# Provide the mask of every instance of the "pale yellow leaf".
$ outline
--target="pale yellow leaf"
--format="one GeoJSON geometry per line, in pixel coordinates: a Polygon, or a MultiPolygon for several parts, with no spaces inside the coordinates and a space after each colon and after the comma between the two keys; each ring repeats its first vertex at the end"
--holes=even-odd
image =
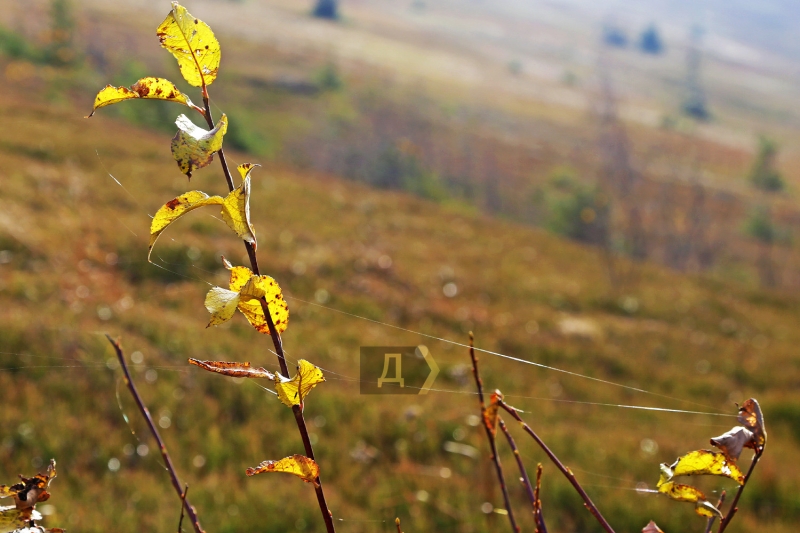
{"type": "Polygon", "coordinates": [[[212,317],[207,327],[224,323],[232,318],[238,306],[240,299],[240,293],[219,287],[213,287],[207,294],[205,301],[205,307],[211,313],[212,317]]]}
{"type": "Polygon", "coordinates": [[[175,122],[179,129],[171,143],[172,154],[182,172],[190,178],[194,170],[209,165],[213,160],[213,155],[222,148],[224,136],[227,130],[228,121],[224,113],[212,130],[206,130],[197,126],[185,115],[180,115],[175,122]]]}
{"type": "Polygon", "coordinates": [[[311,459],[301,455],[293,455],[277,461],[265,461],[256,467],[247,469],[246,475],[251,476],[263,473],[276,472],[282,472],[291,474],[300,477],[303,481],[317,485],[316,479],[319,477],[319,467],[317,463],[311,459]]]}
{"type": "Polygon", "coordinates": [[[158,210],[151,223],[150,236],[150,241],[148,253],[148,262],[150,258],[154,244],[162,232],[173,222],[190,211],[199,207],[210,205],[220,205],[224,202],[223,198],[216,196],[209,196],[205,193],[200,191],[191,191],[181,195],[167,203],[158,210]]]}
{"type": "Polygon", "coordinates": [[[234,232],[245,241],[250,243],[256,248],[257,244],[254,230],[250,221],[250,187],[251,183],[249,174],[254,165],[246,164],[238,167],[243,179],[242,184],[231,192],[225,199],[222,209],[222,215],[223,219],[234,232]],[[244,173],[242,170],[243,166],[248,168],[244,173]]]}
{"type": "Polygon", "coordinates": [[[17,531],[26,527],[33,520],[42,520],[41,514],[32,508],[29,508],[20,510],[13,506],[0,507],[0,533],[9,533],[17,531]]]}
{"type": "Polygon", "coordinates": [[[156,99],[174,102],[191,107],[196,107],[173,83],[166,79],[153,77],[146,77],[141,79],[129,88],[108,85],[97,94],[92,112],[89,116],[90,118],[97,109],[127,100],[134,99],[156,99]]]}
{"type": "Polygon", "coordinates": [[[209,85],[215,80],[219,67],[221,56],[220,46],[211,29],[206,23],[195,18],[182,6],[173,1],[172,9],[166,18],[158,28],[157,33],[162,47],[166,48],[177,59],[182,75],[191,86],[199,87],[209,85]]]}
{"type": "Polygon", "coordinates": [[[306,360],[298,360],[297,373],[291,380],[276,373],[276,391],[281,402],[290,407],[294,405],[301,405],[308,392],[318,384],[325,381],[322,370],[306,360]]]}

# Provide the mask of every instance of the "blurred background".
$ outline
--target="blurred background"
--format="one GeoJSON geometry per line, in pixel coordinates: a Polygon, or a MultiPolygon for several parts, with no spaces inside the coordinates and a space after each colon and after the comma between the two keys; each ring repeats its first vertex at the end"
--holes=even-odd
{"type": "MultiPolygon", "coordinates": [[[[800,512],[800,404],[796,393],[800,384],[800,255],[798,249],[800,162],[800,42],[794,36],[800,16],[789,0],[621,1],[555,0],[190,0],[184,5],[213,29],[223,48],[220,75],[210,89],[213,113],[229,115],[225,150],[232,163],[257,162],[251,204],[262,271],[276,277],[288,298],[291,320],[283,341],[290,359],[306,358],[325,369],[328,381],[310,393],[305,410],[338,531],[391,531],[398,515],[406,531],[498,532],[508,527],[479,419],[468,354],[463,347],[388,327],[381,322],[462,343],[471,329],[480,347],[644,392],[486,355],[480,358],[487,389],[500,388],[580,480],[617,531],[639,531],[652,518],[667,532],[704,530],[690,506],[635,490],[658,482],[658,464],[700,447],[735,424],[735,417],[625,409],[616,404],[735,414],[735,403],[756,396],[763,407],[771,440],[729,531],[795,532],[800,512]],[[427,345],[443,372],[428,396],[360,396],[359,345],[427,345]]],[[[185,359],[241,360],[276,369],[270,342],[239,317],[219,328],[206,329],[205,292],[229,279],[219,257],[246,265],[243,247],[211,212],[195,211],[161,237],[151,265],[146,259],[150,214],[187,189],[221,195],[226,189],[218,164],[199,170],[188,184],[169,154],[179,106],[151,101],[122,103],[85,120],[97,91],[109,83],[128,86],[145,75],[167,77],[200,102],[154,34],[170,7],[165,0],[4,0],[0,16],[0,321],[0,484],[42,470],[52,456],[60,465],[43,525],[78,531],[175,531],[180,506],[103,333],[121,337],[144,399],[157,421],[207,531],[324,531],[312,487],[285,476],[244,477],[244,468],[303,451],[290,411],[258,386],[204,373],[185,359]]],[[[543,507],[550,531],[599,531],[598,525],[547,459],[521,432],[516,438],[530,473],[544,461],[543,507]]],[[[521,529],[534,530],[524,493],[514,480],[512,455],[502,452],[521,529]]],[[[712,501],[733,482],[697,480],[712,501]]]]}

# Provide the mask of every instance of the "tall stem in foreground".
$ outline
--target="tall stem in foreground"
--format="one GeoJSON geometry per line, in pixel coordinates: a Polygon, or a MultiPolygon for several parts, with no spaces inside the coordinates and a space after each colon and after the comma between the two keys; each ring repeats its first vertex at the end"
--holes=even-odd
{"type": "Polygon", "coordinates": [[[764,450],[764,446],[757,449],[747,473],[743,482],[740,486],[732,502],[727,515],[721,521],[718,533],[723,533],[734,516],[738,509],[737,505],[740,497],[750,477],[764,450]]]}
{"type": "Polygon", "coordinates": [[[487,424],[486,409],[483,391],[483,386],[478,369],[478,360],[474,350],[474,337],[471,331],[469,335],[470,345],[470,355],[480,403],[481,413],[481,422],[485,429],[490,446],[491,452],[491,456],[498,478],[503,496],[504,502],[512,529],[516,533],[520,531],[519,527],[516,522],[510,502],[501,463],[497,451],[495,436],[492,432],[487,424]]]}
{"type": "MultiPolygon", "coordinates": [[[[260,303],[262,307],[278,360],[281,372],[286,377],[290,376],[283,350],[281,337],[276,328],[266,301],[261,298],[260,303]]],[[[299,431],[304,445],[306,457],[315,460],[313,449],[311,444],[308,430],[303,416],[302,407],[295,404],[292,408],[299,431]]],[[[335,529],[331,513],[327,505],[320,477],[318,476],[314,485],[320,509],[323,516],[328,533],[334,533],[335,529]]],[[[233,191],[235,187],[223,150],[219,149],[218,154],[229,190],[233,191]]],[[[256,275],[260,275],[255,247],[250,243],[245,241],[245,245],[251,265],[252,272],[256,275]]],[[[209,100],[206,88],[203,87],[204,116],[210,128],[215,127],[209,104],[209,100]]]]}
{"type": "Polygon", "coordinates": [[[121,345],[107,334],[105,335],[115,350],[118,359],[124,374],[125,382],[146,422],[151,433],[155,439],[158,445],[173,486],[181,499],[183,508],[187,513],[196,533],[205,533],[200,525],[196,511],[186,498],[186,491],[181,488],[182,486],[178,477],[174,466],[164,443],[151,417],[148,409],[144,404],[130,375],[121,345]]]}

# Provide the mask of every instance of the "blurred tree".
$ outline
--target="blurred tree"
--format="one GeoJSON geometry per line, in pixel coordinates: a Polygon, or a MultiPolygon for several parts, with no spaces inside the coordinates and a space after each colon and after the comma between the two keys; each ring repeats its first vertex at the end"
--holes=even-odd
{"type": "Polygon", "coordinates": [[[767,137],[761,136],[759,139],[759,150],[750,172],[749,178],[752,185],[758,189],[767,192],[778,192],[784,189],[785,185],[783,178],[775,168],[775,161],[777,154],[777,147],[776,143],[767,137]]]}
{"type": "Polygon", "coordinates": [[[628,36],[623,30],[616,26],[608,24],[606,24],[603,29],[603,41],[606,45],[619,48],[624,48],[628,46],[628,36]]]}
{"type": "Polygon", "coordinates": [[[642,51],[646,53],[657,55],[662,53],[664,48],[660,35],[655,25],[653,23],[643,31],[640,37],[639,46],[642,51]]]}
{"type": "Polygon", "coordinates": [[[70,0],[51,0],[50,8],[51,26],[50,42],[45,52],[46,61],[51,64],[61,66],[66,66],[74,64],[77,60],[78,56],[74,46],[74,35],[75,25],[72,4],[70,0]]]}
{"type": "Polygon", "coordinates": [[[750,215],[745,225],[745,232],[759,243],[760,250],[759,257],[756,264],[759,276],[760,282],[763,287],[775,287],[778,283],[776,269],[772,257],[772,249],[777,240],[778,231],[773,221],[771,212],[768,207],[762,206],[755,209],[750,215]]]}
{"type": "Polygon", "coordinates": [[[692,28],[690,36],[690,45],[687,54],[687,67],[686,94],[683,106],[683,110],[686,114],[699,120],[704,120],[708,119],[710,115],[707,108],[706,97],[701,81],[701,42],[703,31],[701,27],[696,26],[692,28]]]}
{"type": "Polygon", "coordinates": [[[314,17],[322,18],[332,20],[337,20],[339,17],[337,0],[318,0],[312,13],[314,17]]]}

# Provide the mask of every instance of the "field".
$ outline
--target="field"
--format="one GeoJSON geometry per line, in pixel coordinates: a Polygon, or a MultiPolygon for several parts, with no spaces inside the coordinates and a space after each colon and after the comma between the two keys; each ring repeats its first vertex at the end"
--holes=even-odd
{"type": "MultiPolygon", "coordinates": [[[[728,531],[794,532],[800,512],[800,444],[798,295],[786,266],[787,288],[759,289],[746,253],[736,266],[684,274],[651,261],[615,260],[619,278],[611,285],[602,250],[565,239],[486,205],[484,196],[442,197],[371,187],[310,159],[292,160],[292,153],[321,154],[326,143],[310,135],[319,116],[366,116],[360,101],[393,73],[369,74],[368,49],[382,66],[394,52],[407,71],[371,105],[403,117],[419,94],[406,91],[410,80],[443,72],[436,59],[452,66],[443,80],[432,80],[419,105],[435,113],[421,133],[432,138],[461,129],[459,109],[479,109],[482,119],[470,135],[446,137],[432,156],[450,153],[456,165],[459,142],[484,142],[510,154],[536,153],[524,172],[533,184],[544,183],[559,160],[590,173],[593,157],[569,157],[590,145],[584,108],[554,103],[546,95],[569,95],[573,89],[535,90],[506,72],[506,55],[473,68],[503,70],[505,97],[489,104],[490,84],[472,84],[463,57],[482,57],[451,36],[425,62],[401,61],[420,52],[403,48],[409,28],[397,21],[397,34],[386,31],[388,16],[354,1],[352,19],[329,29],[329,39],[357,40],[369,20],[382,29],[383,40],[344,46],[358,56],[339,60],[346,90],[297,94],[298,84],[324,72],[329,59],[312,42],[302,53],[285,48],[289,34],[319,39],[292,3],[198,3],[198,12],[219,31],[229,68],[213,87],[232,120],[252,121],[230,157],[234,162],[258,161],[251,203],[262,271],[279,280],[292,313],[283,341],[290,359],[306,358],[325,369],[327,380],[307,398],[306,409],[330,506],[341,532],[391,531],[398,515],[405,531],[503,531],[507,518],[480,510],[484,501],[502,507],[478,413],[465,342],[473,330],[479,347],[550,367],[527,365],[488,354],[480,355],[486,388],[499,389],[575,473],[617,531],[638,531],[652,518],[667,532],[701,531],[704,523],[685,505],[634,490],[640,482],[654,488],[661,464],[700,447],[735,424],[735,403],[756,396],[764,409],[770,438],[764,458],[742,499],[740,513],[728,531]],[[426,344],[443,371],[428,396],[368,396],[359,394],[359,346],[426,344]],[[243,11],[263,9],[276,15],[267,44],[235,26],[243,11]],[[705,414],[644,411],[618,405],[697,411],[705,414]],[[261,47],[275,59],[249,68],[261,47]],[[449,282],[458,288],[451,298],[442,291],[449,282]]],[[[180,507],[153,444],[123,384],[104,332],[121,337],[145,400],[158,423],[206,531],[323,531],[311,487],[291,477],[244,477],[245,468],[303,450],[288,410],[260,387],[207,374],[187,364],[186,358],[244,360],[276,370],[269,340],[237,317],[225,326],[208,329],[203,300],[209,284],[224,285],[228,278],[219,256],[245,265],[242,246],[210,211],[189,214],[161,237],[151,265],[146,258],[150,217],[163,203],[189,189],[221,195],[225,186],[217,165],[197,171],[188,185],[167,149],[177,108],[164,117],[102,112],[86,121],[94,91],[111,76],[146,68],[175,79],[174,65],[163,59],[151,32],[163,9],[132,11],[126,17],[88,1],[81,12],[82,30],[102,28],[98,42],[108,43],[109,72],[47,68],[4,57],[0,66],[11,83],[0,84],[0,168],[3,208],[0,212],[0,395],[0,483],[10,483],[17,473],[32,474],[54,456],[59,467],[44,525],[78,531],[175,531],[180,507]],[[140,65],[125,64],[125,48],[141,50],[140,65]]],[[[774,203],[791,221],[795,200],[796,147],[788,140],[796,119],[790,114],[782,126],[743,112],[699,128],[695,143],[710,153],[709,187],[750,201],[743,177],[752,155],[749,135],[758,124],[768,123],[786,139],[781,164],[791,188],[774,203]]],[[[599,531],[573,491],[521,431],[515,436],[530,472],[544,462],[543,504],[550,531],[599,531]]],[[[636,142],[682,150],[678,134],[633,121],[628,125],[636,142]]],[[[522,489],[511,482],[512,497],[524,531],[534,530],[522,489]]],[[[734,484],[703,480],[700,486],[713,496],[734,484]]],[[[502,452],[507,471],[513,467],[512,455],[502,452]]]]}

